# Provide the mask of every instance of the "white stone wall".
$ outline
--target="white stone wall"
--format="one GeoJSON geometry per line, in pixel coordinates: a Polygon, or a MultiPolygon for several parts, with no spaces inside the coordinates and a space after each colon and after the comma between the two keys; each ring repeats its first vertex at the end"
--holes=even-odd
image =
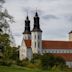
{"type": "Polygon", "coordinates": [[[72,53],[72,49],[43,49],[43,53],[72,53]]]}
{"type": "Polygon", "coordinates": [[[24,35],[23,39],[26,40],[31,39],[31,34],[24,34],[24,35]]]}
{"type": "Polygon", "coordinates": [[[30,61],[31,60],[33,56],[32,49],[33,48],[28,48],[27,51],[27,57],[30,61]]]}
{"type": "Polygon", "coordinates": [[[70,68],[72,68],[72,61],[66,61],[66,65],[70,68]]]}
{"type": "Polygon", "coordinates": [[[32,48],[27,48],[25,43],[23,39],[21,46],[19,50],[19,59],[22,60],[26,58],[28,58],[30,61],[33,55],[32,52],[32,48]]]}
{"type": "Polygon", "coordinates": [[[27,48],[23,39],[20,49],[19,47],[19,59],[22,60],[26,58],[27,58],[27,48]]]}
{"type": "Polygon", "coordinates": [[[42,32],[32,32],[32,49],[33,53],[40,53],[41,55],[42,51],[42,32]]]}
{"type": "Polygon", "coordinates": [[[69,36],[69,41],[72,41],[72,33],[70,33],[69,36]]]}

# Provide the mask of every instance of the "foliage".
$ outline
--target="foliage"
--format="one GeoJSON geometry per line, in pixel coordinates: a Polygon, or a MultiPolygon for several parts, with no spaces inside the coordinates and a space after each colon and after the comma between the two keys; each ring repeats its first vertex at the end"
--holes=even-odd
{"type": "Polygon", "coordinates": [[[46,69],[50,69],[55,66],[60,66],[61,68],[65,67],[65,60],[63,58],[59,57],[55,57],[55,56],[51,54],[46,53],[42,55],[36,54],[34,54],[32,59],[31,62],[32,64],[37,65],[38,65],[38,68],[46,69]]]}
{"type": "Polygon", "coordinates": [[[12,64],[12,58],[11,58],[13,55],[13,49],[10,45],[10,41],[11,42],[9,34],[6,32],[10,30],[8,30],[9,28],[9,23],[13,22],[13,17],[10,15],[9,14],[6,8],[5,10],[3,6],[2,8],[3,5],[1,4],[5,3],[5,0],[0,0],[0,5],[1,3],[0,8],[0,55],[1,53],[0,58],[0,63],[3,65],[7,65],[7,66],[12,64]]]}
{"type": "Polygon", "coordinates": [[[60,57],[56,57],[51,54],[45,53],[47,54],[43,54],[41,58],[41,65],[43,69],[53,68],[51,67],[55,66],[59,66],[61,67],[65,66],[65,60],[64,59],[60,57]]]}
{"type": "Polygon", "coordinates": [[[12,47],[13,51],[13,54],[11,58],[13,59],[11,60],[17,60],[15,61],[19,60],[19,55],[18,48],[16,47],[12,47]]]}
{"type": "Polygon", "coordinates": [[[19,60],[17,63],[17,65],[26,67],[29,63],[29,60],[27,58],[21,61],[19,60]]]}
{"type": "Polygon", "coordinates": [[[33,64],[37,63],[38,59],[39,61],[41,56],[40,54],[33,54],[33,58],[31,59],[31,63],[33,63],[33,64]]]}
{"type": "Polygon", "coordinates": [[[37,65],[30,63],[26,66],[29,68],[37,68],[37,65]]]}
{"type": "Polygon", "coordinates": [[[0,34],[0,48],[2,56],[1,59],[2,60],[1,63],[3,65],[10,65],[11,64],[11,60],[10,58],[12,55],[12,47],[11,49],[10,44],[9,35],[7,34],[0,34]]]}
{"type": "Polygon", "coordinates": [[[0,29],[3,29],[4,31],[9,28],[9,23],[10,23],[14,22],[13,18],[8,12],[8,10],[3,7],[3,3],[5,3],[5,0],[0,0],[0,29]]]}

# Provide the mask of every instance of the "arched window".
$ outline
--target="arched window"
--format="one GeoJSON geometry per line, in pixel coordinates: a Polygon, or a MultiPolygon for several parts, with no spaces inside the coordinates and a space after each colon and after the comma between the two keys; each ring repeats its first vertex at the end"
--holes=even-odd
{"type": "Polygon", "coordinates": [[[36,47],[36,41],[35,43],[35,49],[36,47]]]}
{"type": "Polygon", "coordinates": [[[35,38],[36,40],[36,36],[35,34],[35,38]]]}
{"type": "Polygon", "coordinates": [[[38,39],[40,39],[40,36],[38,34],[38,39]]]}
{"type": "Polygon", "coordinates": [[[40,48],[40,43],[38,41],[38,48],[40,48]]]}

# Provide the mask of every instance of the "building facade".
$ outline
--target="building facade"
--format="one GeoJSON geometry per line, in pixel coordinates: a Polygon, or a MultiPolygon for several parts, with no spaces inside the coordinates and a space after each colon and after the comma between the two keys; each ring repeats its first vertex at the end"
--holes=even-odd
{"type": "Polygon", "coordinates": [[[69,41],[54,41],[46,40],[42,40],[42,31],[40,27],[40,22],[39,24],[40,19],[37,12],[36,11],[34,18],[34,25],[32,30],[30,30],[30,21],[28,16],[26,17],[25,24],[25,29],[23,33],[23,39],[21,45],[21,47],[19,49],[19,59],[22,60],[26,58],[29,58],[27,59],[31,60],[33,54],[36,53],[42,54],[45,53],[51,53],[55,55],[56,56],[60,56],[64,58],[66,62],[66,66],[67,65],[70,67],[72,67],[72,31],[70,32],[69,33],[69,41]]]}

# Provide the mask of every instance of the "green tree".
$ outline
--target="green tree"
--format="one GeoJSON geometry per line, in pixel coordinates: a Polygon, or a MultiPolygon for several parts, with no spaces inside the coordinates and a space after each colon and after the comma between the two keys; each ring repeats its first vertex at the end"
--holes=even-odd
{"type": "Polygon", "coordinates": [[[13,49],[13,53],[11,59],[15,61],[18,61],[19,59],[19,50],[18,52],[19,48],[15,47],[11,48],[13,49]]]}
{"type": "Polygon", "coordinates": [[[3,5],[5,2],[5,0],[0,0],[0,29],[4,32],[2,33],[7,33],[7,31],[8,31],[10,27],[9,24],[13,23],[14,22],[13,17],[14,16],[11,16],[8,12],[8,10],[3,7],[3,5]]]}
{"type": "Polygon", "coordinates": [[[12,47],[10,47],[10,43],[9,36],[8,34],[3,34],[1,35],[0,33],[0,47],[2,55],[1,60],[2,58],[2,64],[7,65],[9,65],[11,60],[10,58],[12,55],[12,47]]]}
{"type": "Polygon", "coordinates": [[[10,46],[10,42],[12,42],[10,41],[10,37],[9,34],[6,32],[9,29],[9,23],[12,23],[13,22],[13,17],[11,15],[9,15],[9,13],[8,13],[7,9],[5,9],[3,8],[3,5],[6,2],[4,0],[0,0],[0,52],[2,55],[1,55],[1,60],[0,60],[3,65],[10,65],[11,64],[11,58],[13,53],[13,48],[10,46]],[[2,60],[2,61],[1,60],[2,60]]]}
{"type": "Polygon", "coordinates": [[[53,68],[51,67],[55,66],[59,66],[61,67],[65,66],[65,60],[63,58],[55,56],[51,54],[46,53],[42,55],[41,58],[41,65],[43,69],[53,68]]]}

